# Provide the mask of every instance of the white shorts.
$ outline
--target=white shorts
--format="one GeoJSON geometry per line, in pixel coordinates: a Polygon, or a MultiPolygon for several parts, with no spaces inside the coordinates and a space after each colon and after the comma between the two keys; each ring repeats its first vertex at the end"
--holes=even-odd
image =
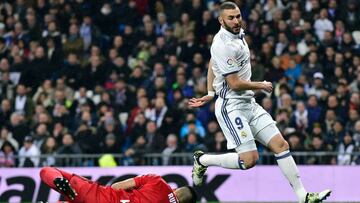
{"type": "Polygon", "coordinates": [[[260,105],[255,102],[255,99],[225,99],[218,97],[215,104],[215,113],[219,124],[227,140],[227,149],[235,149],[239,153],[256,150],[255,139],[264,145],[268,146],[269,141],[276,135],[280,133],[273,120],[269,113],[266,112],[260,105]]]}

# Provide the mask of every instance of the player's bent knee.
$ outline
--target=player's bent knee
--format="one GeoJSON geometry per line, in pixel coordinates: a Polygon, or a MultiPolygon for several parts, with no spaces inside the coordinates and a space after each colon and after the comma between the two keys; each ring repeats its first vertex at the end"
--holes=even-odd
{"type": "Polygon", "coordinates": [[[283,152],[287,150],[289,150],[289,145],[287,141],[283,138],[281,134],[279,134],[275,136],[270,140],[269,147],[271,150],[272,151],[276,154],[283,152]]]}
{"type": "Polygon", "coordinates": [[[258,160],[251,160],[246,163],[245,164],[246,168],[244,169],[248,169],[252,168],[256,165],[256,161],[258,160]]]}
{"type": "Polygon", "coordinates": [[[257,161],[259,158],[259,156],[257,152],[252,152],[254,153],[248,153],[240,154],[240,161],[244,162],[243,163],[243,167],[239,167],[244,170],[249,169],[255,166],[257,161]]]}
{"type": "Polygon", "coordinates": [[[280,152],[282,152],[288,150],[289,150],[289,145],[287,141],[285,140],[283,140],[283,141],[279,143],[279,147],[278,147],[280,152]]]}

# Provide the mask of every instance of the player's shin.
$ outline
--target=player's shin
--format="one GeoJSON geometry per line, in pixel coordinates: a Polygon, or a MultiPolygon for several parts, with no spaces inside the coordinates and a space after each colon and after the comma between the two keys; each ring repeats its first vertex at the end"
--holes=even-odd
{"type": "Polygon", "coordinates": [[[199,159],[200,163],[205,166],[219,166],[224,168],[235,169],[246,169],[244,162],[241,160],[239,160],[239,155],[236,153],[228,153],[224,154],[214,155],[206,154],[202,155],[199,159]]]}
{"type": "Polygon", "coordinates": [[[301,181],[299,171],[295,162],[292,156],[291,155],[289,149],[285,151],[274,155],[277,161],[277,162],[284,175],[288,180],[290,184],[294,190],[300,201],[303,201],[305,198],[307,193],[301,181]]]}

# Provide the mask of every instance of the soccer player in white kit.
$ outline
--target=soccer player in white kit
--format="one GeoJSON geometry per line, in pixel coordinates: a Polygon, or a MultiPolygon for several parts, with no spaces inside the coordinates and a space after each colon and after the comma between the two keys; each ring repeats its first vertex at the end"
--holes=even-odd
{"type": "Polygon", "coordinates": [[[199,107],[212,100],[216,92],[218,96],[215,105],[215,112],[217,120],[227,140],[227,145],[228,149],[235,149],[237,152],[216,155],[206,154],[201,151],[194,152],[194,165],[192,175],[193,181],[195,185],[201,185],[203,182],[203,178],[208,166],[219,166],[225,168],[246,170],[254,166],[259,157],[255,141],[256,140],[274,152],[278,165],[294,190],[300,203],[320,202],[330,195],[331,190],[325,190],[319,193],[308,193],[305,189],[302,183],[299,175],[299,171],[293,158],[290,153],[288,144],[284,139],[271,116],[259,105],[255,102],[253,90],[262,90],[268,92],[272,91],[272,83],[266,81],[260,82],[254,82],[250,81],[251,76],[250,53],[249,48],[244,37],[244,31],[241,27],[242,16],[238,7],[235,3],[229,2],[223,2],[220,7],[219,21],[221,25],[219,32],[215,36],[211,48],[211,59],[209,63],[208,74],[208,95],[201,98],[192,98],[189,102],[190,107],[199,107]]]}

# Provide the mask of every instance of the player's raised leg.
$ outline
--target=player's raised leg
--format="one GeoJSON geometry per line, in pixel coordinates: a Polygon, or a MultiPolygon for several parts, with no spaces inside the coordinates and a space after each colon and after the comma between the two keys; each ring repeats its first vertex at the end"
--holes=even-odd
{"type": "Polygon", "coordinates": [[[244,170],[252,168],[256,163],[258,159],[258,153],[256,149],[255,143],[251,144],[252,143],[244,143],[240,149],[245,151],[240,151],[236,153],[216,154],[206,154],[201,151],[196,151],[194,154],[194,164],[192,173],[193,183],[196,185],[202,185],[204,180],[203,179],[208,166],[218,166],[223,168],[234,169],[240,169],[244,170]],[[247,148],[251,151],[246,151],[246,147],[253,147],[251,148],[247,148]]]}
{"type": "Polygon", "coordinates": [[[230,169],[240,169],[244,170],[252,168],[256,163],[259,157],[253,135],[249,126],[247,118],[241,116],[241,110],[237,109],[233,109],[230,113],[224,104],[228,101],[221,99],[223,98],[218,98],[215,104],[215,113],[220,126],[228,143],[228,148],[237,150],[233,153],[220,154],[216,155],[210,154],[206,154],[198,151],[194,153],[194,165],[192,173],[193,181],[195,185],[201,185],[203,182],[203,177],[205,173],[208,166],[217,166],[230,169]]]}
{"type": "Polygon", "coordinates": [[[270,140],[269,144],[269,148],[275,153],[275,157],[277,161],[278,165],[289,182],[296,194],[300,203],[315,203],[320,202],[324,200],[329,196],[330,196],[331,190],[325,190],[319,193],[308,193],[305,189],[303,185],[301,180],[299,171],[295,162],[293,158],[290,153],[288,143],[284,139],[281,134],[277,134],[270,140]]]}
{"type": "Polygon", "coordinates": [[[45,167],[41,169],[40,174],[41,180],[50,187],[55,190],[66,196],[68,198],[72,200],[74,200],[77,195],[76,191],[72,188],[69,182],[72,176],[72,175],[64,171],[62,171],[58,169],[50,167],[45,167]]]}

